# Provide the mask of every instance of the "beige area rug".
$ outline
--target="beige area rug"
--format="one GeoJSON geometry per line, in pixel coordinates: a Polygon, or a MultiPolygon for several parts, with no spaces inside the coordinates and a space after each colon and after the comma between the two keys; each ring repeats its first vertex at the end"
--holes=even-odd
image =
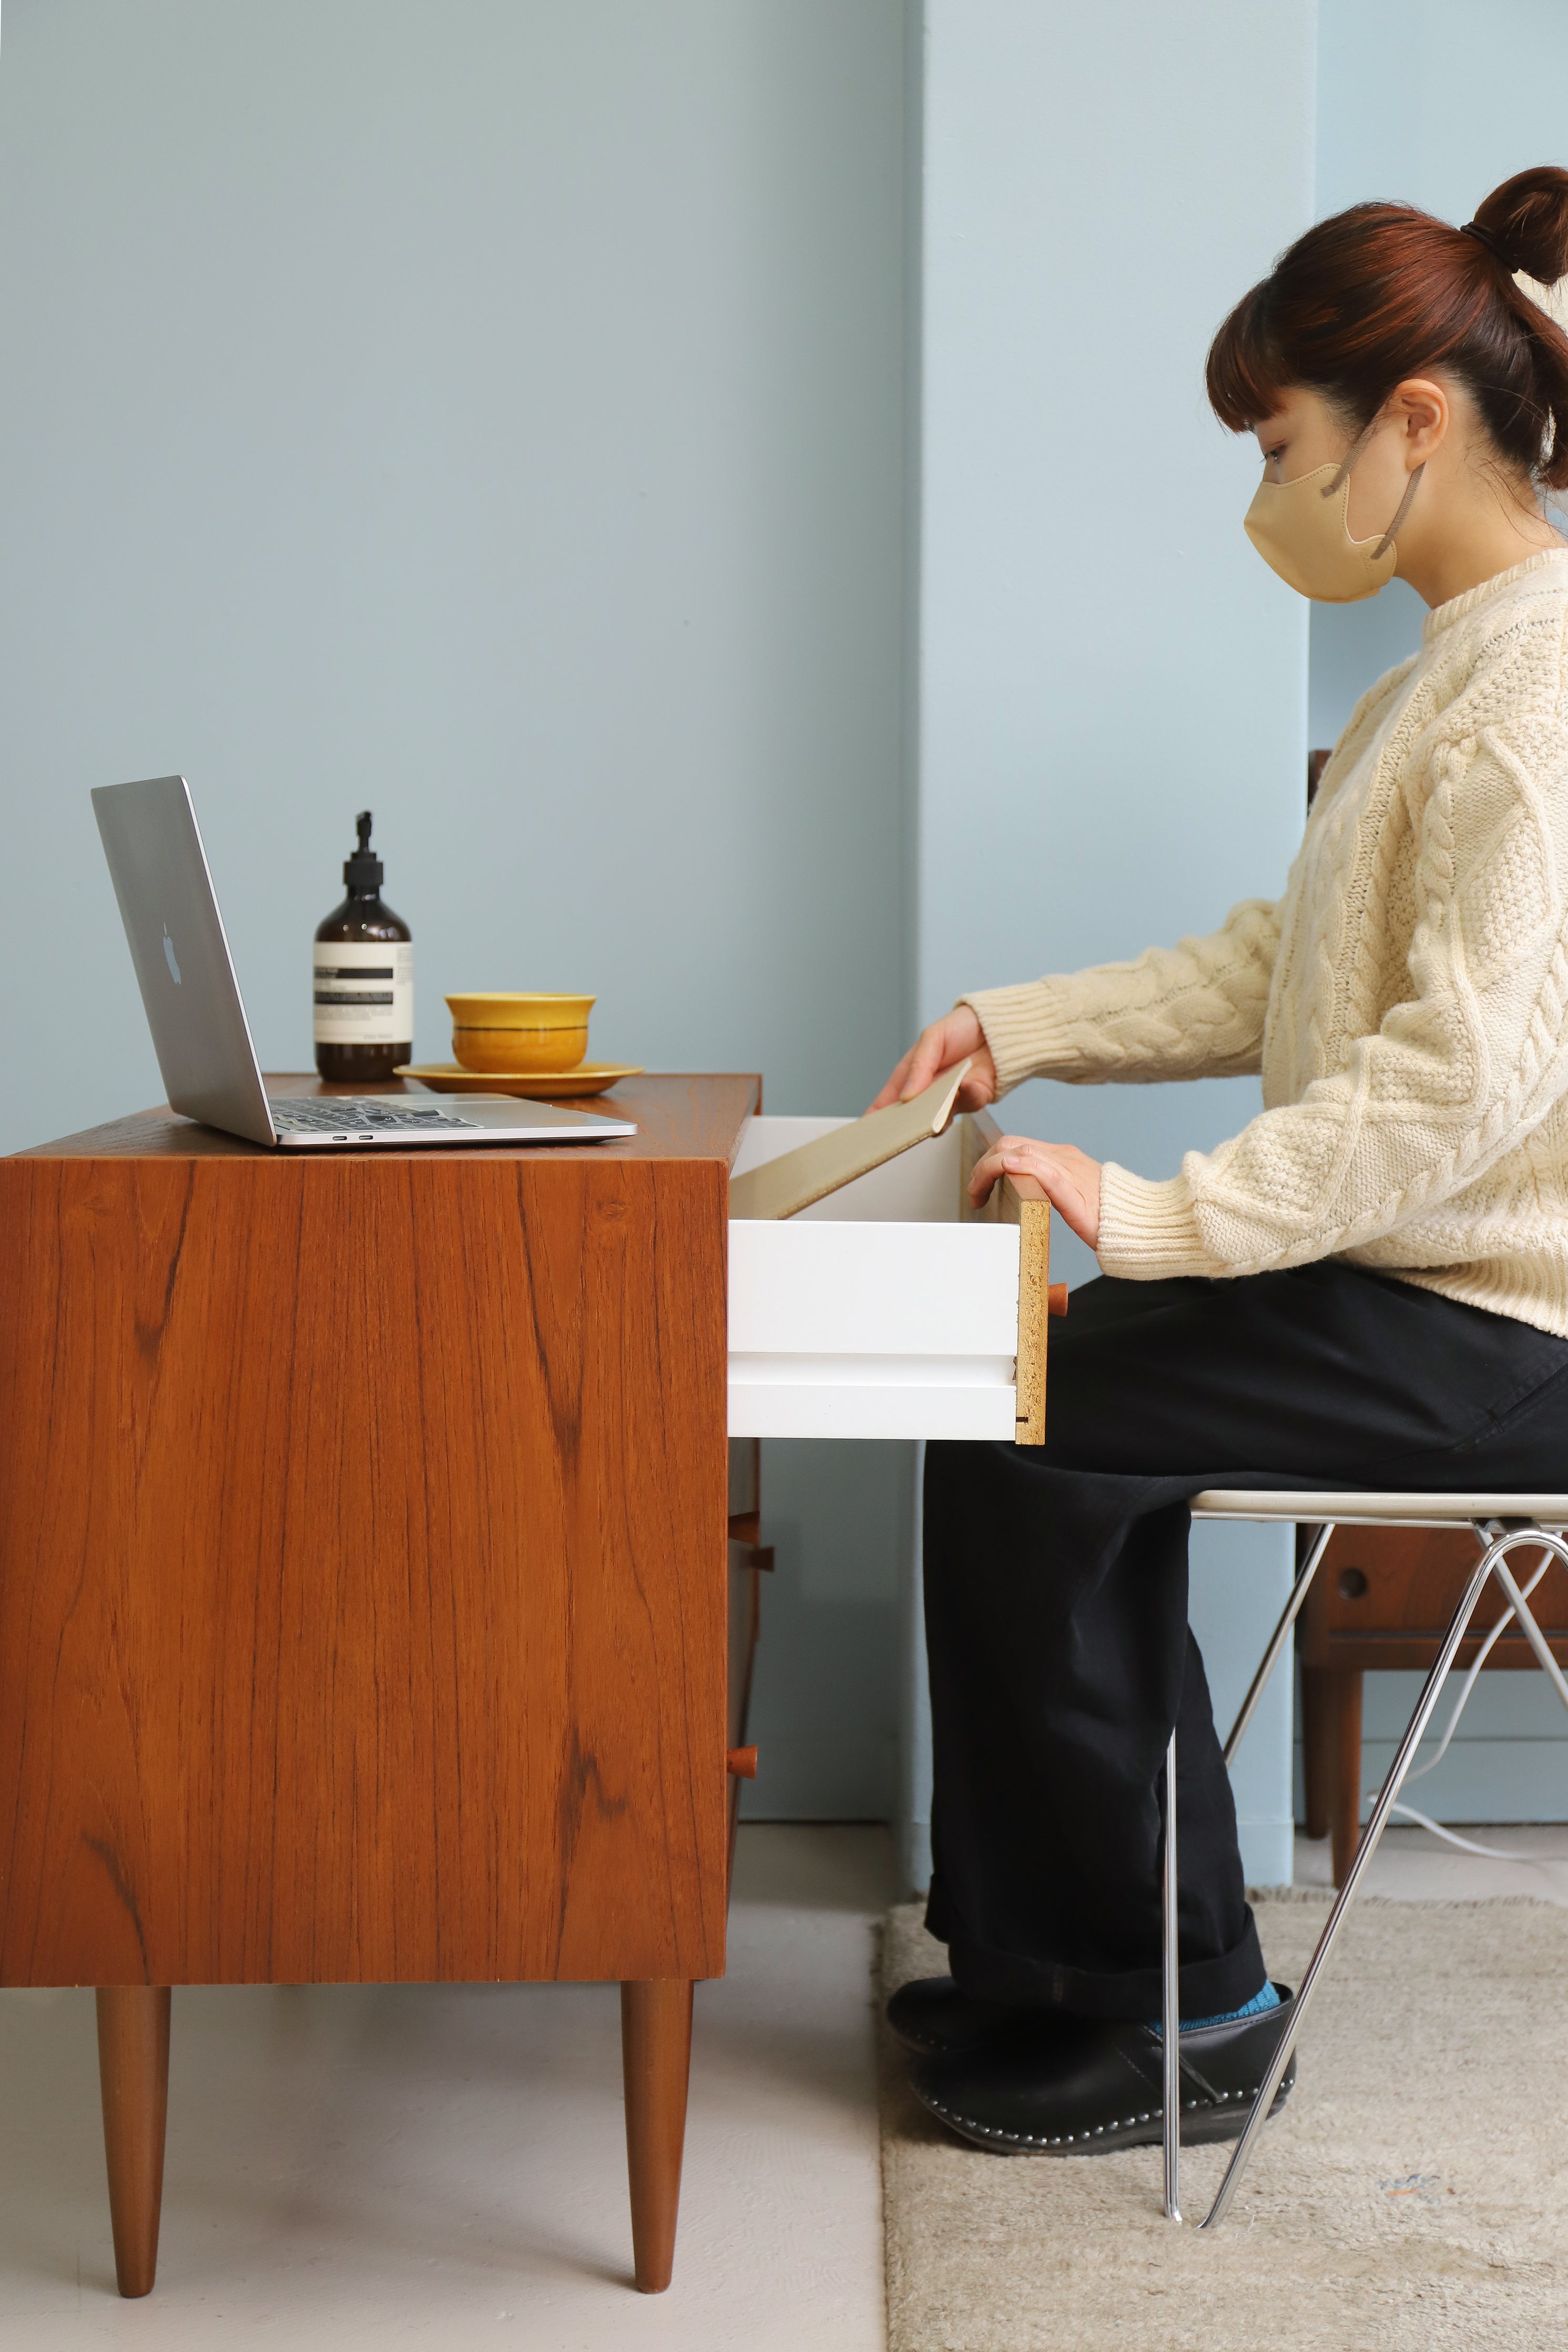
{"type": "MultiPolygon", "coordinates": [[[[1158,2148],[1071,2159],[996,2158],[951,2139],[908,2093],[898,2050],[883,2028],[883,2130],[890,2352],[1286,2352],[1332,2347],[1332,2352],[1568,2351],[1568,1909],[1525,1900],[1448,1904],[1366,1900],[1353,1909],[1304,2030],[1296,2092],[1263,2136],[1225,2222],[1212,2234],[1197,2231],[1229,2153],[1220,2147],[1183,2152],[1184,2226],[1163,2220],[1158,2148]]],[[[1305,1893],[1253,1897],[1270,1973],[1296,1983],[1326,1916],[1327,1897],[1305,1893]]],[[[884,1990],[946,1967],[915,1905],[890,1914],[883,1941],[884,1990]]]]}

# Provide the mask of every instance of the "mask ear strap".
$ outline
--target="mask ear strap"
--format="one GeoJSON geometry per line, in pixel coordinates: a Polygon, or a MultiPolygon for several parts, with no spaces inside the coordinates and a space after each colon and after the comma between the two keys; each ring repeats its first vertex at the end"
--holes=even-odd
{"type": "Polygon", "coordinates": [[[1330,483],[1322,489],[1321,496],[1325,499],[1333,497],[1343,485],[1371,436],[1382,419],[1383,413],[1380,409],[1366,425],[1352,445],[1330,483]]]}
{"type": "Polygon", "coordinates": [[[1424,462],[1412,471],[1406,491],[1395,516],[1373,554],[1372,561],[1379,561],[1388,551],[1409,509],[1424,468],[1424,462]]]}

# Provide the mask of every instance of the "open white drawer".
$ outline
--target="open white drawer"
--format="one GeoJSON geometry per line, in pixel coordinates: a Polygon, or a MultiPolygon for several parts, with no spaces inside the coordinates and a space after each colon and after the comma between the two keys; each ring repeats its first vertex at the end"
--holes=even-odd
{"type": "MultiPolygon", "coordinates": [[[[950,1127],[786,1220],[729,1221],[728,1426],[731,1436],[998,1439],[1043,1441],[1050,1206],[1035,1187],[998,1186],[979,1217],[969,1212],[965,1180],[995,1128],[985,1116],[956,1118],[950,1127]]],[[[749,1121],[731,1173],[737,1176],[848,1121],[758,1116],[749,1121]]]]}

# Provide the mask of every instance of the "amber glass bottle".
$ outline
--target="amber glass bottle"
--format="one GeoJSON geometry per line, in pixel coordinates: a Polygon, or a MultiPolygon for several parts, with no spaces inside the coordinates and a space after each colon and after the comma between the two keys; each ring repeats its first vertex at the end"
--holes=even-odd
{"type": "Polygon", "coordinates": [[[412,1059],[413,1025],[413,951],[410,927],[381,898],[384,865],[371,850],[371,814],[366,810],[357,817],[358,849],[344,864],[345,900],[317,927],[313,961],[314,1036],[317,1071],[324,1080],[363,1085],[392,1077],[397,1066],[412,1059]]]}

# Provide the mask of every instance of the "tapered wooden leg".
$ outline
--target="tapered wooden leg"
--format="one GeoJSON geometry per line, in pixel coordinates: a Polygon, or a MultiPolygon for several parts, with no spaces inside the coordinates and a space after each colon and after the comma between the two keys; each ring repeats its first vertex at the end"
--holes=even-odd
{"type": "Polygon", "coordinates": [[[1331,1832],[1333,1877],[1335,1887],[1342,1887],[1360,1841],[1363,1678],[1361,1671],[1334,1669],[1325,1676],[1330,1685],[1330,1752],[1332,1759],[1331,1832]]]}
{"type": "Polygon", "coordinates": [[[1322,1667],[1302,1666],[1301,1679],[1306,1837],[1315,1841],[1329,1836],[1332,1815],[1333,1759],[1331,1674],[1322,1667]]]}
{"type": "Polygon", "coordinates": [[[118,2286],[122,2296],[140,2298],[152,2291],[156,2273],[164,2157],[171,2009],[170,1988],[115,1987],[97,1990],[97,2011],[100,2081],[110,2210],[118,2286]]]}
{"type": "Polygon", "coordinates": [[[622,1983],[622,2058],[635,2282],[640,2292],[659,2293],[670,2285],[676,2231],[690,2063],[694,1987],[689,1979],[653,1979],[622,1983]]]}

